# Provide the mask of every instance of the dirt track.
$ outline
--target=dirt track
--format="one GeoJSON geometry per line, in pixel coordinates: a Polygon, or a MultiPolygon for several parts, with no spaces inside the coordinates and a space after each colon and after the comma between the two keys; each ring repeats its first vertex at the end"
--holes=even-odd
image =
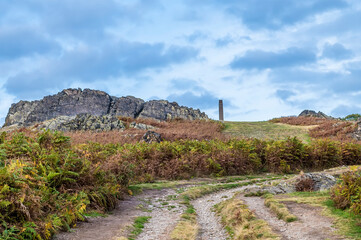
{"type": "MultiPolygon", "coordinates": [[[[119,202],[118,206],[109,216],[105,217],[89,218],[89,222],[81,223],[71,232],[58,234],[54,239],[59,240],[118,240],[128,236],[130,227],[137,216],[149,216],[152,218],[146,223],[142,233],[135,239],[148,240],[166,240],[171,239],[170,234],[180,219],[181,214],[185,211],[185,207],[178,198],[178,194],[175,189],[163,189],[161,190],[146,190],[142,194],[128,198],[119,202]]],[[[281,239],[300,239],[304,240],[311,239],[315,240],[320,239],[344,239],[333,235],[332,220],[321,215],[320,209],[303,204],[297,204],[293,202],[286,202],[290,211],[300,219],[291,223],[286,223],[280,220],[265,207],[263,203],[263,199],[259,197],[239,197],[247,204],[249,208],[255,212],[256,216],[267,221],[275,233],[279,235],[281,239]]],[[[212,210],[213,206],[218,203],[234,196],[235,193],[240,191],[246,187],[238,187],[240,188],[222,191],[207,195],[192,201],[198,217],[197,221],[200,227],[197,240],[226,240],[230,237],[221,224],[219,219],[212,210]]]]}

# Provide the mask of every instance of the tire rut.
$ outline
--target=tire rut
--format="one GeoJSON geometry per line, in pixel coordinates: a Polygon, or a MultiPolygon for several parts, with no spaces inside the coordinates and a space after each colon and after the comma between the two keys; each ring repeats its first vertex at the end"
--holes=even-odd
{"type": "Polygon", "coordinates": [[[241,187],[233,189],[219,192],[218,192],[204,196],[191,202],[194,207],[198,216],[197,220],[200,227],[199,233],[196,240],[225,240],[230,238],[229,234],[225,230],[221,223],[220,218],[216,215],[214,211],[212,211],[213,206],[223,201],[232,197],[237,192],[243,190],[248,187],[241,187]]]}
{"type": "Polygon", "coordinates": [[[171,189],[164,189],[156,194],[145,199],[151,212],[147,215],[152,218],[144,226],[143,232],[137,237],[137,240],[166,240],[170,239],[169,235],[176,225],[185,209],[185,206],[179,203],[180,202],[176,198],[178,195],[175,190],[171,189]]]}
{"type": "Polygon", "coordinates": [[[320,209],[304,204],[300,204],[292,202],[286,204],[291,213],[297,216],[298,220],[293,222],[287,223],[279,219],[264,206],[264,199],[257,197],[249,197],[239,196],[240,199],[243,200],[250,210],[255,212],[255,215],[259,218],[265,220],[270,225],[274,232],[280,235],[282,239],[289,240],[322,240],[326,239],[335,240],[343,239],[345,238],[338,237],[333,234],[334,229],[332,226],[332,221],[328,218],[320,215],[320,209]]]}

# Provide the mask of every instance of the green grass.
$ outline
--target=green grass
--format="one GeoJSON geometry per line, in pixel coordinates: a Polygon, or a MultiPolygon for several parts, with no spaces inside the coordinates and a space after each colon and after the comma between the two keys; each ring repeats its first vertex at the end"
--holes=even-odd
{"type": "Polygon", "coordinates": [[[296,137],[300,139],[306,143],[310,142],[310,138],[308,132],[309,127],[301,126],[296,126],[278,123],[274,123],[266,121],[262,121],[260,122],[225,122],[225,128],[223,132],[232,136],[237,136],[249,138],[267,139],[280,140],[284,139],[288,137],[296,137]]]}
{"type": "Polygon", "coordinates": [[[144,224],[148,222],[151,217],[149,216],[140,216],[135,219],[133,226],[133,230],[132,230],[130,235],[128,239],[131,240],[135,240],[138,235],[142,232],[144,228],[144,224]]]}
{"type": "Polygon", "coordinates": [[[334,206],[334,202],[330,199],[322,203],[330,210],[330,211],[332,215],[337,217],[341,230],[345,235],[352,238],[353,239],[361,239],[361,216],[356,215],[348,210],[344,210],[338,209],[334,206]]]}

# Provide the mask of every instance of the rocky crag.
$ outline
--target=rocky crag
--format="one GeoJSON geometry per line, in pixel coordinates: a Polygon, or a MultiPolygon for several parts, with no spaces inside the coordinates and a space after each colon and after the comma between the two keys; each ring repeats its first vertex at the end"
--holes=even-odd
{"type": "Polygon", "coordinates": [[[82,130],[104,129],[109,130],[123,128],[123,124],[114,117],[121,116],[135,118],[148,118],[162,121],[174,119],[178,118],[191,120],[200,119],[208,119],[207,115],[198,109],[197,110],[179,105],[175,102],[170,102],[163,100],[156,100],[145,102],[144,100],[130,96],[124,97],[115,97],[101,91],[86,89],[65,89],[57,94],[45,97],[41,100],[33,101],[21,101],[11,106],[5,121],[4,127],[13,126],[30,126],[39,123],[46,123],[49,129],[82,130]]]}
{"type": "Polygon", "coordinates": [[[299,115],[299,117],[303,116],[304,117],[314,117],[328,119],[332,119],[332,117],[327,115],[320,111],[318,112],[311,110],[306,110],[302,111],[299,115]]]}

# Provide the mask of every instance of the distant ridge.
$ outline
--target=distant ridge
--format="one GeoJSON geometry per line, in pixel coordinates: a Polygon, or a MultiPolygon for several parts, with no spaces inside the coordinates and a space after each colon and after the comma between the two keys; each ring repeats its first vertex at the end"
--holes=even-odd
{"type": "Polygon", "coordinates": [[[183,106],[179,106],[176,102],[171,102],[164,100],[154,100],[145,102],[144,100],[132,96],[120,97],[111,96],[105,92],[97,90],[85,89],[66,89],[54,95],[47,96],[40,100],[32,101],[21,101],[11,106],[5,120],[4,127],[14,125],[23,126],[27,126],[64,116],[73,117],[80,114],[89,114],[93,116],[101,116],[105,115],[129,117],[134,118],[148,118],[162,121],[174,119],[178,118],[191,120],[200,119],[208,119],[207,115],[199,110],[183,106]]]}

